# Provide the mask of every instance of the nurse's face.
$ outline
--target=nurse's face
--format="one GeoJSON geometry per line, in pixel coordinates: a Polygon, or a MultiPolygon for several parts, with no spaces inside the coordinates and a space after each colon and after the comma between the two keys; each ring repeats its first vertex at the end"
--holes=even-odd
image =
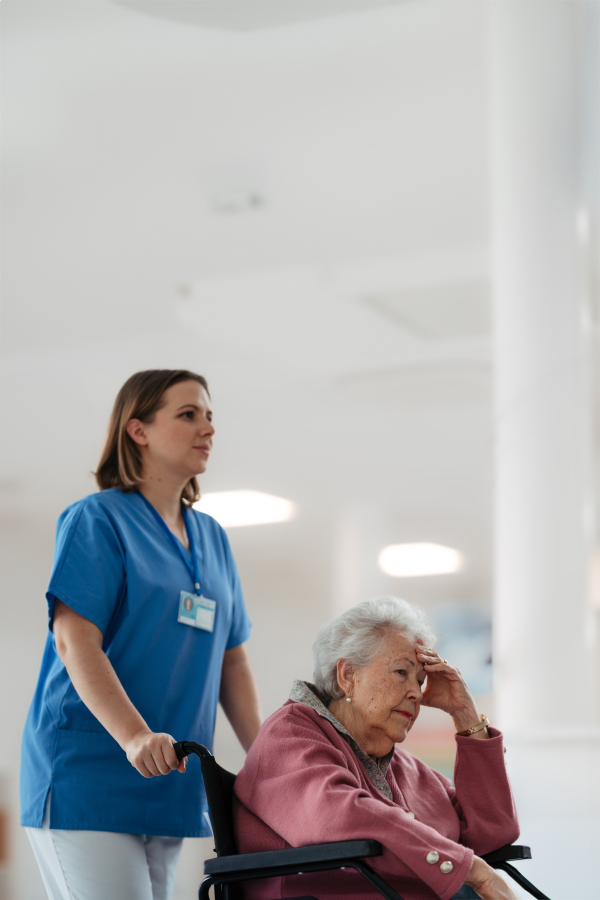
{"type": "MultiPolygon", "coordinates": [[[[141,423],[141,433],[137,436],[128,431],[140,446],[144,470],[150,470],[157,475],[161,473],[186,480],[205,471],[212,447],[212,440],[215,430],[212,424],[212,409],[207,393],[198,382],[190,380],[177,383],[166,390],[163,395],[163,404],[151,423],[141,423]]],[[[131,420],[130,425],[137,420],[131,420]]]]}

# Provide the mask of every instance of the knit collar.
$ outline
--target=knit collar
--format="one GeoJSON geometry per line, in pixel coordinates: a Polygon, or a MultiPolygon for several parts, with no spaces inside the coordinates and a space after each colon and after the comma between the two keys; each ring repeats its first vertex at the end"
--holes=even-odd
{"type": "Polygon", "coordinates": [[[387,799],[393,800],[391,789],[385,777],[394,753],[394,748],[387,754],[376,762],[363,751],[347,730],[329,710],[325,704],[324,699],[313,684],[296,679],[293,684],[289,699],[312,709],[319,715],[328,720],[345,739],[351,747],[358,758],[364,766],[371,781],[387,799]]]}

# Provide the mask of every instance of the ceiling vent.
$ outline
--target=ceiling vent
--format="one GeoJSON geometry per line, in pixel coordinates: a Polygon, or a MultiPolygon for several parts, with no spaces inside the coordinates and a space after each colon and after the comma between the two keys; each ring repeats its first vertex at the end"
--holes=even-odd
{"type": "Polygon", "coordinates": [[[450,406],[472,403],[488,403],[491,398],[491,371],[489,366],[483,363],[457,360],[430,364],[422,364],[350,374],[339,377],[333,381],[337,386],[350,392],[356,397],[369,403],[402,409],[417,409],[450,406]]]}
{"type": "Polygon", "coordinates": [[[426,339],[451,339],[484,336],[490,334],[491,320],[490,287],[488,281],[468,281],[463,283],[445,284],[362,296],[361,300],[371,309],[403,329],[426,339]]]}

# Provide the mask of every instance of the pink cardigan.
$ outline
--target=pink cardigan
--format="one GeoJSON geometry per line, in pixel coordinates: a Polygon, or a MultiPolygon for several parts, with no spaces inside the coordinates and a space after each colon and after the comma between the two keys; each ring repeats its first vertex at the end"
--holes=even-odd
{"type": "MultiPolygon", "coordinates": [[[[502,735],[490,727],[490,740],[456,737],[455,789],[449,780],[397,746],[385,777],[392,790],[393,802],[385,798],[369,778],[365,768],[340,732],[325,718],[303,704],[288,700],[263,726],[235,783],[234,817],[239,851],[243,853],[354,839],[375,839],[383,844],[383,855],[366,860],[406,900],[449,900],[459,890],[470,869],[474,853],[480,855],[515,841],[519,834],[517,816],[505,768],[502,735]],[[448,860],[453,870],[445,874],[439,866],[448,860]],[[440,858],[430,863],[426,858],[434,850],[440,858]]],[[[372,900],[379,895],[354,869],[329,873],[322,872],[245,882],[244,900],[270,900],[311,894],[322,900],[372,900]]]]}

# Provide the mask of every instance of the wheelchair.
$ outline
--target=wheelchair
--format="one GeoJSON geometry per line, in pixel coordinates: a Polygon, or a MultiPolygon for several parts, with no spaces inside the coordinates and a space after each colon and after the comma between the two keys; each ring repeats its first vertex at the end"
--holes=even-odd
{"type": "MultiPolygon", "coordinates": [[[[178,760],[195,753],[199,757],[215,844],[217,858],[205,861],[204,868],[205,877],[199,886],[199,900],[209,900],[209,889],[214,886],[216,900],[237,900],[241,896],[239,885],[245,881],[287,875],[352,868],[358,872],[387,900],[404,900],[368,864],[365,859],[382,855],[383,849],[380,842],[370,839],[324,843],[280,850],[239,854],[235,844],[233,822],[233,788],[236,776],[219,766],[211,752],[204,745],[182,740],[174,745],[178,760]]],[[[517,845],[507,845],[482,857],[491,867],[502,870],[537,900],[550,899],[523,876],[509,861],[531,859],[530,847],[517,845]]],[[[310,895],[287,900],[319,900],[310,895]]]]}

